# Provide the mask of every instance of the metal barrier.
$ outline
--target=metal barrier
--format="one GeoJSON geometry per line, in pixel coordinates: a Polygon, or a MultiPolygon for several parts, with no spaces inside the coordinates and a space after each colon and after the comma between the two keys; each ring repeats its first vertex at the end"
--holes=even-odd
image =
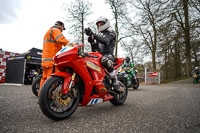
{"type": "Polygon", "coordinates": [[[160,84],[160,72],[147,72],[147,68],[145,66],[145,84],[160,84]]]}

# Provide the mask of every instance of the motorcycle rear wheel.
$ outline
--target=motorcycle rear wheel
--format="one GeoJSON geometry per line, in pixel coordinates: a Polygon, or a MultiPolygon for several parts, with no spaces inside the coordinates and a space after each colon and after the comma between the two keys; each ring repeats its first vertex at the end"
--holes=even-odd
{"type": "Polygon", "coordinates": [[[120,94],[111,94],[115,97],[111,100],[110,101],[111,103],[116,106],[121,105],[125,102],[128,94],[128,90],[126,80],[123,76],[119,75],[118,74],[118,78],[120,87],[124,87],[125,92],[120,94]]]}
{"type": "Polygon", "coordinates": [[[33,81],[32,86],[32,91],[35,96],[38,96],[39,89],[40,87],[40,83],[42,76],[39,76],[33,81]]]}
{"type": "Polygon", "coordinates": [[[197,82],[197,80],[198,79],[194,78],[193,83],[196,84],[197,82]]]}
{"type": "Polygon", "coordinates": [[[40,92],[39,99],[39,104],[40,108],[44,115],[53,120],[63,120],[67,118],[73,114],[77,108],[78,106],[80,97],[79,92],[78,86],[75,83],[73,90],[77,90],[72,93],[73,94],[77,95],[75,96],[69,96],[63,97],[62,92],[63,92],[62,88],[63,84],[63,79],[64,78],[60,77],[51,76],[43,85],[40,92]]]}

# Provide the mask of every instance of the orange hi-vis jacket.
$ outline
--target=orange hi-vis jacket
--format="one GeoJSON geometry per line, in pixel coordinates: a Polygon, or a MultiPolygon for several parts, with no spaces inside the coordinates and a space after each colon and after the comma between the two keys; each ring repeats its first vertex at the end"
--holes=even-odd
{"type": "Polygon", "coordinates": [[[69,42],[70,41],[66,40],[62,33],[59,29],[55,27],[51,27],[47,32],[44,37],[43,47],[42,60],[42,67],[52,67],[54,64],[53,58],[54,56],[58,51],[62,49],[62,46],[66,46],[69,42]]]}

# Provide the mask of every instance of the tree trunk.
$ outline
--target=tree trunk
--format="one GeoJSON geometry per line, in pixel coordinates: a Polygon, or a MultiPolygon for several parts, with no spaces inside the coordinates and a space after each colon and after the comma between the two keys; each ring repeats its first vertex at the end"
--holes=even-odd
{"type": "MultiPolygon", "coordinates": [[[[156,56],[157,44],[157,30],[155,26],[155,24],[153,24],[153,25],[154,39],[152,49],[152,55],[153,67],[153,71],[156,71],[156,57],[155,54],[156,56]]],[[[153,22],[154,22],[154,21],[153,20],[153,22]]]]}
{"type": "Polygon", "coordinates": [[[156,55],[155,57],[156,53],[156,50],[153,50],[152,55],[153,67],[153,71],[156,71],[157,70],[156,63],[156,55]]]}
{"type": "Polygon", "coordinates": [[[165,51],[165,59],[164,57],[165,63],[165,80],[169,79],[168,78],[168,74],[167,76],[168,69],[167,56],[167,51],[165,51]]]}
{"type": "Polygon", "coordinates": [[[119,34],[118,27],[118,23],[117,19],[118,21],[117,16],[117,12],[115,15],[115,19],[116,23],[115,26],[116,36],[116,40],[115,53],[115,57],[117,57],[118,53],[118,38],[119,34]]]}
{"type": "MultiPolygon", "coordinates": [[[[84,19],[82,14],[82,23],[81,21],[82,25],[82,44],[84,44],[84,19]]],[[[82,51],[84,51],[84,47],[82,47],[82,51]]]]}
{"type": "Polygon", "coordinates": [[[153,71],[156,71],[156,61],[155,52],[157,51],[153,50],[152,53],[152,59],[153,67],[153,71]]]}
{"type": "Polygon", "coordinates": [[[195,66],[199,66],[198,59],[196,51],[194,51],[195,61],[195,66]]]}
{"type": "Polygon", "coordinates": [[[176,40],[174,45],[176,46],[174,46],[175,50],[174,57],[174,62],[175,66],[174,64],[175,68],[174,67],[175,70],[175,78],[179,78],[179,70],[177,69],[181,69],[180,68],[178,60],[179,56],[178,50],[177,43],[176,40]]]}
{"type": "Polygon", "coordinates": [[[185,32],[184,30],[185,34],[185,38],[186,52],[185,50],[186,54],[186,75],[189,76],[191,72],[191,56],[190,49],[191,51],[190,37],[190,28],[189,24],[188,9],[188,0],[182,0],[183,4],[183,7],[185,19],[185,32]]]}

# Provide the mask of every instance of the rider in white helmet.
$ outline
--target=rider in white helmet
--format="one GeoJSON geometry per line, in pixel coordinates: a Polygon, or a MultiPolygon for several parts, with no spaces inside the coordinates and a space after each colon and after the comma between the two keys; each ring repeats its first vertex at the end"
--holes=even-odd
{"type": "Polygon", "coordinates": [[[116,35],[114,31],[109,30],[110,24],[109,20],[108,19],[104,17],[101,17],[96,20],[97,29],[99,33],[98,35],[92,32],[93,31],[89,28],[86,28],[85,30],[85,34],[89,36],[88,38],[88,42],[90,42],[92,49],[93,52],[100,52],[103,56],[101,59],[101,64],[106,68],[109,73],[111,78],[112,78],[114,90],[117,92],[123,92],[123,91],[119,86],[117,78],[117,76],[113,67],[114,57],[113,53],[114,53],[115,44],[116,40],[116,35]]]}
{"type": "Polygon", "coordinates": [[[199,75],[200,73],[199,68],[197,67],[195,67],[193,71],[192,70],[191,74],[195,74],[199,75]]]}
{"type": "Polygon", "coordinates": [[[197,79],[200,79],[200,71],[198,67],[195,67],[193,71],[191,73],[192,75],[197,74],[198,75],[197,79]]]}

